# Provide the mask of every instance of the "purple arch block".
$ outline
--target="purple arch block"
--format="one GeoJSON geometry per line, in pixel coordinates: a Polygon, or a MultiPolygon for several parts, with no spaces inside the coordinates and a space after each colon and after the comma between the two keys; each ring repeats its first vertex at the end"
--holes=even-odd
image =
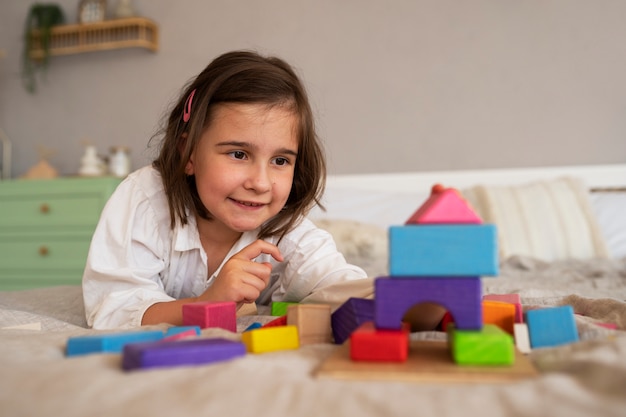
{"type": "Polygon", "coordinates": [[[380,277],[375,280],[375,323],[377,328],[386,329],[401,329],[402,318],[409,308],[419,303],[430,302],[441,305],[452,314],[456,323],[455,327],[460,330],[477,330],[482,328],[482,285],[480,277],[414,277],[380,277]]]}

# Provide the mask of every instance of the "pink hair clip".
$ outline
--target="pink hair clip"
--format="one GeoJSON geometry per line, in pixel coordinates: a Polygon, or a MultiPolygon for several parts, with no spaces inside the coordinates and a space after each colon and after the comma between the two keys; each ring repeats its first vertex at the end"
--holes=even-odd
{"type": "Polygon", "coordinates": [[[183,118],[183,120],[185,123],[189,121],[191,116],[191,111],[192,101],[196,91],[196,89],[194,89],[190,94],[186,101],[184,109],[183,118]]]}

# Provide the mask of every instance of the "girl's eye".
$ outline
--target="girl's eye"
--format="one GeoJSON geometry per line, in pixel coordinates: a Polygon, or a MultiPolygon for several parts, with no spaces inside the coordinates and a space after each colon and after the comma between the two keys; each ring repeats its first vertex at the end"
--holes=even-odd
{"type": "Polygon", "coordinates": [[[289,160],[286,158],[279,157],[275,159],[275,164],[279,166],[289,165],[289,160]]]}
{"type": "Polygon", "coordinates": [[[245,159],[246,155],[245,152],[241,151],[233,151],[229,153],[232,156],[236,159],[245,159]]]}

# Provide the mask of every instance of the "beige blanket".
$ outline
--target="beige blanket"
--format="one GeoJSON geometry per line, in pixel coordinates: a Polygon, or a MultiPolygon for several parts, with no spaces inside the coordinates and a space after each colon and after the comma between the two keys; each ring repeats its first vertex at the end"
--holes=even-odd
{"type": "MultiPolygon", "coordinates": [[[[520,257],[510,259],[503,265],[500,278],[484,278],[484,293],[521,293],[525,309],[567,304],[574,306],[581,341],[567,346],[534,350],[529,357],[541,373],[538,378],[504,384],[442,384],[338,380],[315,377],[315,369],[339,347],[329,344],[308,345],[296,350],[246,356],[232,361],[211,365],[142,371],[127,373],[120,369],[120,355],[108,354],[66,358],[63,353],[69,336],[96,333],[86,329],[79,286],[0,293],[0,416],[147,416],[156,417],[216,415],[291,416],[464,416],[626,416],[626,260],[548,263],[520,257]],[[610,330],[596,323],[615,323],[622,330],[610,330]]],[[[267,322],[273,318],[266,316],[251,316],[239,318],[239,333],[254,321],[267,322]]],[[[241,335],[217,329],[203,330],[204,337],[223,336],[237,340],[241,335]]],[[[413,339],[443,339],[443,333],[426,332],[412,334],[413,339]]]]}

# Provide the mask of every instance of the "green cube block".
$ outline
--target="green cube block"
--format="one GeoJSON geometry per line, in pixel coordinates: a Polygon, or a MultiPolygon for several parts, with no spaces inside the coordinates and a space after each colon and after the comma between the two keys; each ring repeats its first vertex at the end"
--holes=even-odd
{"type": "Polygon", "coordinates": [[[288,306],[294,304],[298,304],[295,302],[272,302],[271,307],[271,315],[274,316],[283,316],[287,314],[287,310],[288,306]]]}
{"type": "Polygon", "coordinates": [[[447,328],[448,334],[448,342],[451,353],[454,360],[457,364],[462,365],[494,366],[513,365],[515,360],[515,349],[513,337],[494,324],[485,324],[481,330],[459,330],[455,329],[453,324],[449,324],[447,328]]]}

